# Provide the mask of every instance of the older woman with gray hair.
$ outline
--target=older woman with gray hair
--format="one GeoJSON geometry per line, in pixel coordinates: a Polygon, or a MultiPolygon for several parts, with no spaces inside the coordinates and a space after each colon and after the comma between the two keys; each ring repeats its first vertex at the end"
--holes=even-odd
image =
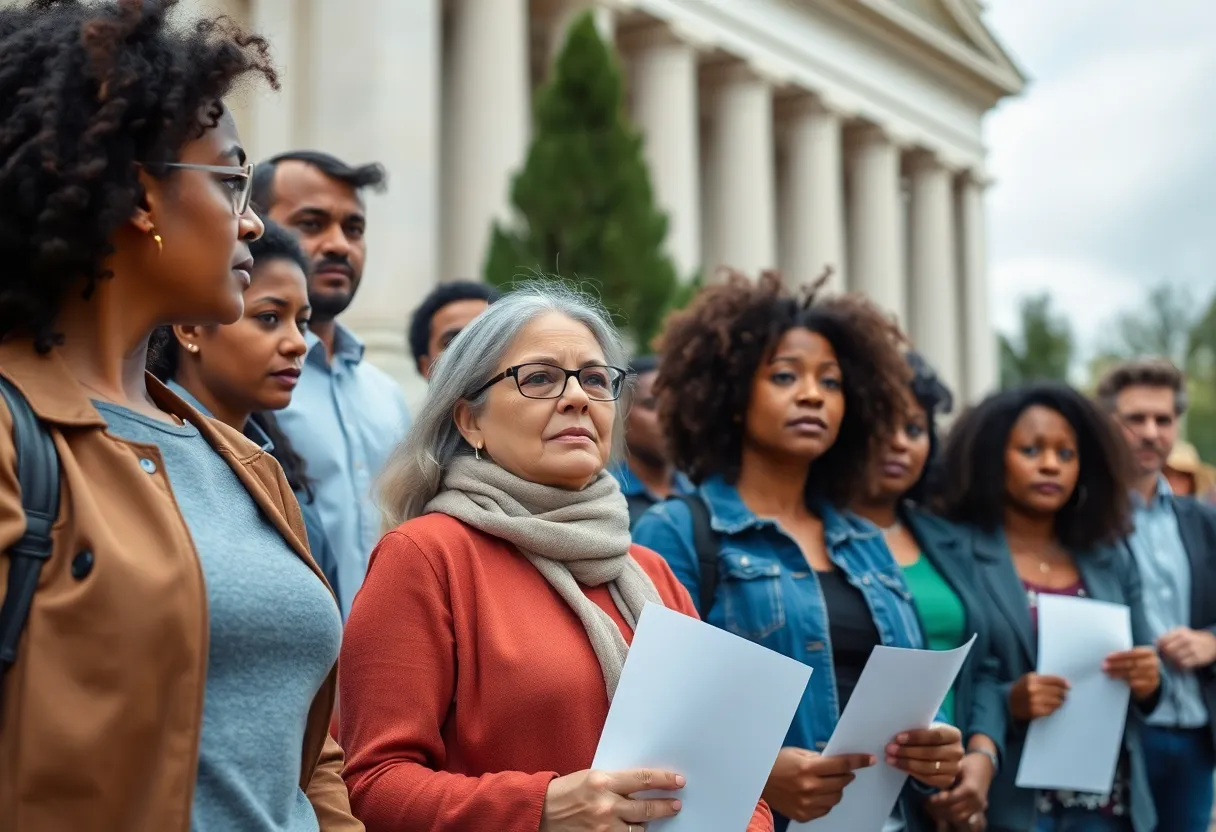
{"type": "MultiPolygon", "coordinates": [[[[684,780],[677,772],[646,770],[588,771],[642,606],[649,601],[696,616],[692,601],[660,556],[631,544],[627,504],[606,466],[621,437],[620,395],[626,382],[622,346],[603,309],[574,290],[543,282],[518,289],[493,305],[466,327],[438,360],[432,372],[428,398],[409,435],[387,463],[380,494],[390,530],[378,545],[349,619],[340,663],[341,736],[348,755],[345,772],[353,808],[371,832],[643,832],[646,822],[677,814],[684,780]]],[[[772,830],[771,814],[761,802],[748,829],[772,830]]]]}

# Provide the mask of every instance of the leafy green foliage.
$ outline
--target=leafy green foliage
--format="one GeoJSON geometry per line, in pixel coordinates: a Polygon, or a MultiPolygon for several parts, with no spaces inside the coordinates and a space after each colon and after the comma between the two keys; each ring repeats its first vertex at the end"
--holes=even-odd
{"type": "Polygon", "coordinates": [[[487,282],[506,288],[520,279],[540,273],[553,273],[598,289],[601,299],[636,346],[646,346],[658,331],[665,315],[686,291],[663,247],[668,227],[667,217],[656,207],[642,148],[642,138],[624,116],[623,81],[613,53],[602,40],[589,12],[574,24],[548,83],[539,91],[535,103],[534,138],[522,171],[512,180],[511,199],[519,220],[506,227],[495,223],[485,266],[487,282]]]}
{"type": "Polygon", "coordinates": [[[1020,332],[1012,339],[999,336],[1001,386],[1005,388],[1036,380],[1067,380],[1076,349],[1071,326],[1067,318],[1052,309],[1050,296],[1044,293],[1024,300],[1020,308],[1020,332]]]}

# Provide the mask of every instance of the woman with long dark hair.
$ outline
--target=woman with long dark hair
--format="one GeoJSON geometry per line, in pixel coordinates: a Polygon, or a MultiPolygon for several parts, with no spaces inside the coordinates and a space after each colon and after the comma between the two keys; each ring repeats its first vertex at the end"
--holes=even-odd
{"type": "Polygon", "coordinates": [[[276,84],[266,42],[223,18],[170,22],[173,0],[45,1],[0,7],[0,372],[10,405],[0,410],[0,635],[23,634],[0,654],[0,829],[33,832],[76,830],[299,832],[359,831],[341,776],[342,752],[328,736],[341,634],[337,603],[308,552],[299,508],[276,461],[230,427],[204,417],[144,371],[150,334],[165,324],[229,324],[240,318],[252,263],[248,249],[264,228],[248,205],[253,172],[224,99],[235,84],[260,79],[276,84]],[[31,450],[31,425],[49,434],[59,464],[30,471],[31,450]],[[44,490],[55,498],[54,518],[25,510],[44,490]],[[49,544],[49,558],[28,572],[29,554],[49,544]],[[29,614],[9,618],[11,600],[25,597],[29,614]],[[24,421],[21,443],[13,440],[13,425],[24,421]]]}
{"type": "Polygon", "coordinates": [[[1157,824],[1140,742],[1140,724],[1159,699],[1160,669],[1143,609],[1139,573],[1122,539],[1130,529],[1129,451],[1109,419],[1091,402],[1067,385],[1040,383],[992,395],[958,420],[945,445],[934,507],[947,519],[973,528],[972,551],[994,616],[993,651],[1000,663],[999,676],[1011,680],[1005,698],[1010,717],[1001,768],[989,792],[989,827],[1001,830],[1151,832],[1157,824]],[[1029,723],[1057,711],[1069,692],[1068,679],[1037,674],[1037,603],[1044,594],[1090,598],[1129,606],[1136,648],[1108,656],[1102,670],[1130,685],[1131,699],[1121,753],[1110,792],[1104,796],[1062,791],[1039,792],[1016,787],[1015,780],[1029,723]]]}
{"type": "Polygon", "coordinates": [[[337,595],[337,566],[315,505],[304,459],[296,452],[272,413],[289,405],[307,347],[304,338],[311,310],[307,293],[308,260],[290,232],[267,219],[263,236],[249,245],[254,264],[249,285],[244,292],[244,312],[240,320],[228,326],[177,325],[157,328],[151,339],[147,369],[196,409],[233,427],[278,460],[303,512],[311,553],[337,595]]]}
{"type": "Polygon", "coordinates": [[[939,443],[936,417],[952,410],[953,395],[919,353],[909,352],[906,358],[914,376],[907,390],[907,408],[902,420],[891,433],[885,449],[871,461],[871,479],[866,491],[853,502],[853,511],[878,526],[907,583],[926,645],[932,649],[953,650],[975,635],[974,644],[943,707],[947,718],[962,730],[968,753],[962,760],[958,782],[926,802],[926,809],[938,820],[958,830],[970,830],[981,825],[991,782],[999,768],[1006,723],[1004,697],[996,658],[991,652],[991,624],[973,560],[969,555],[966,530],[926,512],[922,504],[939,443]]]}

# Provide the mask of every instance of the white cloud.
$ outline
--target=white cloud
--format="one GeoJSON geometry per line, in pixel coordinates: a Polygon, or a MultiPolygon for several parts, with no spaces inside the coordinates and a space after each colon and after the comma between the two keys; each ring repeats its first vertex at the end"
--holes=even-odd
{"type": "Polygon", "coordinates": [[[1211,106],[1210,84],[1216,73],[1216,4],[1203,0],[1156,0],[1152,3],[1112,3],[1107,0],[992,0],[987,21],[1032,78],[1023,97],[1006,102],[989,119],[990,169],[997,181],[990,193],[993,317],[999,327],[1012,327],[1020,298],[1045,289],[1072,319],[1085,346],[1092,347],[1099,328],[1115,314],[1140,302],[1149,287],[1165,279],[1186,283],[1206,298],[1216,286],[1216,112],[1211,106]]]}

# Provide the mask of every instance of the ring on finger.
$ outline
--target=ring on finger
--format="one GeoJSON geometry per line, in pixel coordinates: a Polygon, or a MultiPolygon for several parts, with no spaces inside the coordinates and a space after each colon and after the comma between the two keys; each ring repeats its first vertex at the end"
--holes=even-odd
{"type": "Polygon", "coordinates": [[[941,769],[941,761],[939,760],[934,762],[934,771],[938,773],[941,769]]]}

